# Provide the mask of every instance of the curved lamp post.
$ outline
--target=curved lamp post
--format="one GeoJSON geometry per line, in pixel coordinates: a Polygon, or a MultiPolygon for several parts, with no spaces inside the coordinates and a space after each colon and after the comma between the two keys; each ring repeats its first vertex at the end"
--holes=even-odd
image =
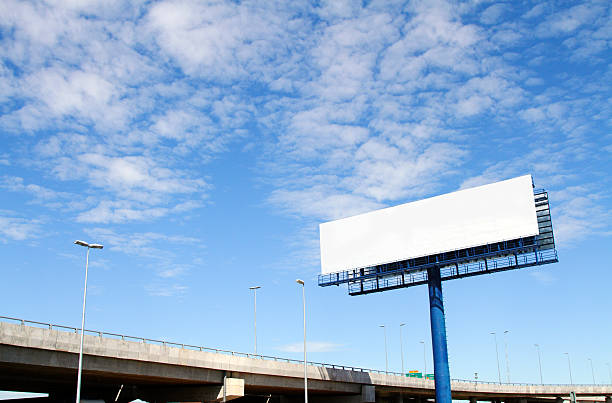
{"type": "Polygon", "coordinates": [[[587,358],[587,359],[590,363],[592,375],[593,384],[595,385],[596,384],[594,372],[593,362],[591,358],[587,358]]]}
{"type": "Polygon", "coordinates": [[[508,349],[507,336],[510,330],[506,330],[503,332],[504,336],[505,356],[506,364],[506,368],[507,382],[509,383],[511,382],[510,373],[510,366],[509,362],[508,349]]]}
{"type": "Polygon", "coordinates": [[[296,283],[300,284],[302,286],[303,302],[303,315],[304,319],[303,323],[304,323],[303,327],[304,339],[304,391],[305,403],[308,403],[307,382],[307,370],[306,335],[306,311],[305,306],[306,308],[305,295],[305,285],[304,281],[300,279],[296,279],[296,283]]]}
{"type": "Polygon", "coordinates": [[[501,385],[501,376],[499,360],[498,347],[496,335],[496,332],[490,332],[490,334],[494,336],[495,344],[496,358],[497,362],[498,376],[498,380],[501,385]]]}
{"type": "Polygon", "coordinates": [[[81,333],[79,354],[78,371],[77,387],[76,396],[76,403],[80,402],[81,383],[82,373],[83,343],[84,339],[84,324],[85,318],[86,298],[87,288],[88,266],[88,261],[89,253],[90,249],[102,249],[104,245],[98,244],[90,244],[84,241],[76,240],[74,244],[85,247],[87,247],[84,290],[83,298],[82,315],[81,333]]]}
{"type": "Polygon", "coordinates": [[[253,287],[249,287],[249,289],[254,291],[254,354],[257,355],[257,308],[256,297],[257,289],[261,288],[261,286],[251,286],[253,287]]]}
{"type": "Polygon", "coordinates": [[[400,335],[400,348],[401,360],[402,376],[405,376],[404,367],[403,347],[402,332],[402,327],[407,323],[402,323],[399,325],[400,335]]]}
{"type": "Polygon", "coordinates": [[[572,377],[571,366],[570,357],[568,352],[566,352],[562,354],[565,354],[567,356],[568,364],[569,373],[570,379],[570,384],[573,385],[573,381],[572,377]]]}
{"type": "Polygon", "coordinates": [[[423,375],[424,379],[427,379],[426,360],[426,346],[424,341],[420,341],[420,342],[423,346],[424,358],[424,370],[423,375]]]}
{"type": "Polygon", "coordinates": [[[536,347],[538,355],[539,370],[540,378],[540,383],[543,384],[542,372],[541,359],[540,347],[539,344],[534,344],[535,348],[536,347]]]}
{"type": "Polygon", "coordinates": [[[379,327],[383,328],[384,334],[384,338],[385,356],[385,372],[388,373],[388,362],[387,345],[386,330],[386,326],[384,325],[379,325],[379,327]]]}

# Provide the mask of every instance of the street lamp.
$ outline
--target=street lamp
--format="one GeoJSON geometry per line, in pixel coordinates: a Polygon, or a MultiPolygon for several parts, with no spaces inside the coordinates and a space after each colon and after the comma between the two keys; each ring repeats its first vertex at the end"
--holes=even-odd
{"type": "Polygon", "coordinates": [[[81,383],[82,373],[82,363],[83,351],[84,331],[85,311],[86,303],[87,282],[88,270],[88,261],[89,253],[90,249],[102,249],[104,245],[98,244],[90,244],[80,240],[76,240],[74,244],[85,247],[87,247],[86,259],[85,276],[84,290],[82,312],[82,320],[81,333],[79,354],[78,369],[78,373],[76,397],[76,403],[80,402],[81,383]]]}
{"type": "Polygon", "coordinates": [[[541,361],[541,357],[540,348],[539,344],[534,344],[537,350],[538,356],[539,369],[540,377],[541,384],[543,384],[541,361]]]}
{"type": "Polygon", "coordinates": [[[494,336],[495,346],[496,355],[498,374],[498,380],[501,385],[501,376],[499,360],[498,347],[496,336],[496,332],[490,332],[490,334],[494,336]]]}
{"type": "Polygon", "coordinates": [[[505,355],[506,365],[507,378],[507,382],[510,383],[510,368],[508,355],[508,351],[507,334],[510,332],[507,330],[503,332],[504,334],[505,355]]]}
{"type": "Polygon", "coordinates": [[[253,287],[249,287],[249,289],[254,291],[254,354],[257,355],[257,312],[256,295],[257,289],[261,288],[261,286],[251,286],[253,287]]]}
{"type": "Polygon", "coordinates": [[[426,373],[427,373],[426,368],[426,348],[424,340],[419,342],[423,345],[424,359],[424,371],[423,375],[425,378],[425,380],[427,376],[426,373]]]}
{"type": "Polygon", "coordinates": [[[402,376],[405,376],[404,367],[403,347],[402,334],[402,328],[405,324],[406,323],[402,323],[399,325],[400,335],[400,348],[401,360],[402,376]]]}
{"type": "Polygon", "coordinates": [[[387,348],[386,329],[385,325],[379,325],[379,327],[383,328],[384,332],[384,336],[385,356],[385,372],[388,373],[388,361],[387,348]]]}
{"type": "Polygon", "coordinates": [[[573,381],[572,377],[571,366],[570,357],[568,352],[566,352],[562,354],[565,354],[567,356],[568,364],[569,373],[570,379],[570,384],[573,385],[573,381]]]}
{"type": "Polygon", "coordinates": [[[587,358],[587,359],[590,363],[591,368],[592,372],[592,376],[593,384],[597,383],[595,382],[595,378],[594,371],[593,362],[591,358],[587,358]]]}
{"type": "Polygon", "coordinates": [[[308,403],[307,382],[307,364],[306,341],[306,311],[305,306],[306,308],[305,293],[305,285],[304,281],[300,279],[296,279],[296,283],[300,284],[302,286],[303,302],[303,322],[304,344],[304,391],[305,403],[308,403]]]}

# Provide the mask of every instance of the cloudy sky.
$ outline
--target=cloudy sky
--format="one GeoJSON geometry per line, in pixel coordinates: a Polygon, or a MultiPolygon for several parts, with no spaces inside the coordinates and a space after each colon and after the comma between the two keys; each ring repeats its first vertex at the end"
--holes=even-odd
{"type": "Polygon", "coordinates": [[[312,360],[379,368],[384,367],[383,335],[378,324],[389,326],[390,366],[400,370],[398,323],[408,322],[404,337],[406,368],[423,369],[420,340],[429,340],[427,300],[424,287],[365,297],[348,297],[344,288],[322,289],[315,286],[319,268],[318,223],[531,172],[537,186],[549,190],[561,264],[445,284],[452,378],[495,380],[498,376],[491,331],[508,330],[509,365],[513,382],[538,382],[535,342],[543,347],[544,382],[569,382],[564,352],[572,354],[576,382],[593,382],[586,358],[594,358],[597,382],[610,382],[607,363],[611,360],[609,311],[610,264],[606,252],[611,241],[612,103],[612,10],[608,1],[570,2],[320,1],[316,2],[236,1],[5,1],[0,2],[0,245],[3,279],[0,283],[1,315],[78,326],[85,251],[71,244],[76,238],[105,244],[104,250],[92,252],[87,327],[243,351],[252,351],[252,285],[262,285],[258,295],[259,350],[271,355],[300,357],[301,295],[294,278],[307,279],[312,360]]]}

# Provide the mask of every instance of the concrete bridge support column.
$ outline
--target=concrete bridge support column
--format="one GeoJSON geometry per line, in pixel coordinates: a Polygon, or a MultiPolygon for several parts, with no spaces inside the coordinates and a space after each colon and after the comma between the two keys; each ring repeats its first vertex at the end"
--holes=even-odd
{"type": "Polygon", "coordinates": [[[376,402],[375,390],[375,386],[371,385],[362,385],[361,390],[361,403],[372,403],[376,402]]]}

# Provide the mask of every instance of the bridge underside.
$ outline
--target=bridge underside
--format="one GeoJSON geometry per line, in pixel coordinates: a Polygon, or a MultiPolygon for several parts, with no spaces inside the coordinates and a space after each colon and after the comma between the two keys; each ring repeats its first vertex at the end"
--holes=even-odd
{"type": "MultiPolygon", "coordinates": [[[[244,402],[290,403],[303,401],[303,380],[298,378],[283,378],[271,376],[165,364],[86,355],[84,361],[82,399],[127,402],[138,398],[150,402],[185,401],[221,401],[224,376],[243,381],[244,388],[241,395],[232,394],[228,387],[227,401],[244,402]]],[[[69,352],[42,350],[0,344],[0,390],[48,393],[50,397],[37,399],[35,401],[73,402],[75,397],[77,355],[69,352]]],[[[405,402],[416,403],[433,402],[434,390],[430,389],[383,386],[375,386],[375,399],[369,399],[363,395],[362,385],[314,380],[309,380],[309,402],[361,403],[370,402],[405,402]]],[[[553,403],[558,393],[551,393],[550,397],[518,396],[514,393],[496,393],[455,390],[453,394],[453,399],[522,403],[532,402],[553,403]]],[[[599,399],[580,398],[580,401],[595,401],[599,399]]]]}
{"type": "MultiPolygon", "coordinates": [[[[231,380],[241,380],[244,386],[239,396],[235,394],[226,395],[227,400],[267,402],[303,400],[303,379],[262,375],[158,363],[85,355],[82,382],[82,399],[93,400],[128,402],[138,398],[150,402],[183,401],[222,401],[224,376],[231,380]]],[[[77,376],[77,355],[73,353],[0,345],[0,390],[6,390],[49,394],[51,399],[39,399],[43,401],[74,402],[77,376]]],[[[309,383],[309,393],[315,401],[319,398],[336,401],[361,402],[361,384],[336,384],[312,379],[309,383]]],[[[232,392],[228,386],[227,392],[232,392]]]]}

